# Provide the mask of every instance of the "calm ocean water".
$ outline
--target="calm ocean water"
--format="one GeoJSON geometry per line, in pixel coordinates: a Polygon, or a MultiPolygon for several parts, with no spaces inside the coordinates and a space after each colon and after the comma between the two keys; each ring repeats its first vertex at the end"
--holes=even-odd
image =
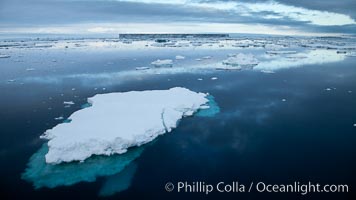
{"type": "Polygon", "coordinates": [[[328,199],[351,199],[355,192],[356,151],[355,147],[356,135],[356,78],[355,57],[348,57],[340,61],[305,63],[297,67],[281,69],[272,74],[264,73],[255,70],[195,72],[185,71],[177,73],[167,73],[146,75],[140,72],[119,74],[121,71],[143,66],[158,58],[169,58],[182,54],[188,58],[182,62],[181,67],[197,64],[195,58],[209,55],[218,61],[233,50],[216,51],[205,49],[191,51],[173,50],[108,51],[91,49],[90,51],[44,50],[9,50],[5,52],[21,57],[22,62],[17,62],[13,58],[0,60],[1,71],[0,80],[0,119],[1,123],[0,156],[0,189],[1,199],[64,199],[68,198],[93,199],[103,198],[112,199],[156,199],[160,198],[179,199],[221,198],[226,199],[299,199],[303,198],[328,199]],[[159,137],[154,142],[131,150],[130,155],[92,158],[88,164],[77,163],[56,168],[46,168],[40,163],[46,149],[45,141],[38,138],[43,132],[59,123],[55,118],[62,116],[66,118],[85,104],[87,98],[99,93],[118,92],[137,90],[167,89],[176,86],[185,87],[194,91],[211,93],[220,108],[220,112],[211,117],[196,116],[183,119],[174,131],[159,137]],[[290,184],[296,181],[303,183],[313,182],[323,184],[349,184],[349,193],[316,193],[304,195],[297,193],[212,193],[207,196],[203,193],[191,193],[165,192],[165,183],[179,181],[193,182],[198,181],[213,184],[223,181],[229,183],[236,181],[247,185],[251,182],[263,182],[273,184],[290,184]],[[48,176],[29,181],[24,179],[23,174],[31,162],[34,169],[45,170],[48,176]],[[75,105],[65,108],[63,101],[74,101],[75,105]],[[37,160],[29,159],[34,155],[39,156],[37,160]],[[33,72],[27,68],[36,68],[33,72]]]}

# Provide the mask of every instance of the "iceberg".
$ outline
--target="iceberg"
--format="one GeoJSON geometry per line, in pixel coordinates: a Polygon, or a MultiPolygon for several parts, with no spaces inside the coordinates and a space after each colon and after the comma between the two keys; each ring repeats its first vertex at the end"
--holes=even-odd
{"type": "Polygon", "coordinates": [[[228,58],[222,62],[225,65],[235,67],[247,68],[251,68],[259,64],[259,61],[251,54],[244,54],[240,53],[232,56],[231,53],[228,58]]]}
{"type": "Polygon", "coordinates": [[[163,60],[161,60],[159,59],[151,63],[153,65],[156,67],[172,67],[173,65],[173,61],[169,59],[163,60]]]}
{"type": "Polygon", "coordinates": [[[69,118],[70,122],[60,124],[46,131],[40,138],[48,139],[48,152],[45,157],[47,163],[56,164],[64,162],[81,161],[85,160],[93,155],[103,155],[122,154],[126,152],[128,148],[145,144],[151,141],[160,135],[171,131],[177,127],[177,123],[184,117],[192,115],[201,109],[205,109],[209,108],[207,94],[203,93],[197,93],[181,87],[177,87],[166,90],[133,91],[129,92],[119,93],[100,94],[88,99],[91,106],[73,113],[69,118]]]}

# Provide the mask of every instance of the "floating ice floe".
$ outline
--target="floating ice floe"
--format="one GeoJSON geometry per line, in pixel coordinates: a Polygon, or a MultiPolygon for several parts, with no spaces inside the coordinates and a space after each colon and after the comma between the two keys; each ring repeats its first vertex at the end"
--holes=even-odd
{"type": "Polygon", "coordinates": [[[356,57],[356,52],[348,52],[346,55],[346,56],[351,57],[356,57]]]}
{"type": "Polygon", "coordinates": [[[181,60],[185,59],[185,57],[180,55],[178,55],[174,58],[177,60],[181,60]]]}
{"type": "Polygon", "coordinates": [[[149,142],[158,136],[171,131],[176,128],[179,121],[184,117],[192,115],[200,109],[205,109],[208,102],[207,94],[194,92],[187,89],[178,87],[167,90],[145,91],[136,91],[121,93],[100,94],[88,99],[88,101],[92,106],[78,111],[72,114],[69,118],[72,122],[60,124],[46,131],[41,137],[49,140],[48,143],[49,150],[46,156],[46,163],[58,164],[62,162],[83,161],[93,155],[104,155],[121,154],[126,152],[128,148],[141,145],[149,142]]]}
{"type": "Polygon", "coordinates": [[[10,58],[11,56],[10,55],[0,54],[0,58],[10,58]]]}
{"type": "Polygon", "coordinates": [[[225,65],[235,67],[248,68],[252,68],[260,63],[259,62],[252,54],[244,54],[240,53],[233,56],[231,56],[222,62],[225,65]]]}
{"type": "Polygon", "coordinates": [[[147,70],[151,68],[149,67],[137,67],[134,69],[139,70],[147,70]]]}
{"type": "Polygon", "coordinates": [[[288,51],[277,50],[273,51],[266,51],[267,54],[271,54],[275,55],[280,54],[294,54],[298,52],[294,51],[288,51]]]}
{"type": "Polygon", "coordinates": [[[215,77],[212,77],[211,80],[217,80],[219,78],[215,77]]]}
{"type": "Polygon", "coordinates": [[[173,65],[173,61],[169,59],[161,60],[159,59],[151,63],[153,65],[156,67],[172,67],[173,65]]]}

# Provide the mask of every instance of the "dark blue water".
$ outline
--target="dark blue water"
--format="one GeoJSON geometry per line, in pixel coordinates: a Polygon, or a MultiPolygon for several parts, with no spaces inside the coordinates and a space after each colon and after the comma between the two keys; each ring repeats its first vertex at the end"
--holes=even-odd
{"type": "MultiPolygon", "coordinates": [[[[0,149],[1,175],[0,188],[1,199],[95,199],[99,198],[116,199],[200,199],[204,198],[221,199],[353,199],[355,188],[356,151],[355,146],[356,136],[356,77],[355,58],[348,58],[342,62],[307,65],[297,68],[279,70],[274,74],[266,74],[250,70],[231,72],[219,71],[203,74],[187,73],[152,76],[121,82],[104,83],[90,79],[84,82],[81,78],[69,78],[62,82],[26,82],[19,84],[21,80],[12,84],[5,81],[1,84],[0,112],[1,130],[0,149]],[[101,93],[137,90],[168,89],[177,86],[185,87],[194,91],[209,92],[215,99],[221,111],[213,117],[190,117],[182,120],[177,129],[156,139],[153,143],[131,150],[139,152],[135,156],[124,159],[130,163],[116,174],[114,169],[122,163],[117,156],[91,159],[92,166],[79,166],[78,170],[92,170],[103,175],[69,186],[43,187],[35,190],[33,183],[20,178],[28,165],[30,157],[41,149],[46,142],[38,138],[46,130],[61,122],[54,119],[59,116],[67,117],[86,103],[86,98],[101,93]],[[164,187],[167,182],[177,183],[179,181],[193,182],[198,181],[213,184],[223,181],[227,183],[235,181],[247,185],[251,182],[263,182],[273,184],[290,184],[296,181],[305,183],[309,181],[324,184],[349,184],[349,193],[314,193],[303,196],[298,193],[212,193],[207,196],[203,193],[190,193],[166,192],[164,187]],[[68,108],[63,108],[63,101],[74,100],[76,104],[68,108]],[[213,75],[219,79],[212,81],[213,75]],[[324,90],[332,87],[331,91],[324,90]],[[203,77],[203,81],[196,80],[203,77]]],[[[74,71],[85,72],[107,72],[114,68],[100,69],[102,60],[108,61],[103,55],[97,55],[97,62],[80,61],[74,71]]],[[[77,163],[63,171],[62,179],[74,176],[77,163]]]]}

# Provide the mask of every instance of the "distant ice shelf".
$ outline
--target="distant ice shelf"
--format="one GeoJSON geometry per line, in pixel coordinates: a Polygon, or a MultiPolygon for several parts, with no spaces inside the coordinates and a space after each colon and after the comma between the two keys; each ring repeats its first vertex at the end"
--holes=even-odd
{"type": "Polygon", "coordinates": [[[199,110],[209,108],[209,103],[208,94],[194,92],[185,88],[178,87],[167,90],[131,91],[132,92],[102,94],[89,98],[88,101],[92,106],[85,108],[74,113],[69,117],[70,123],[62,123],[46,131],[41,137],[49,140],[48,145],[49,150],[45,157],[47,163],[56,164],[64,162],[79,161],[83,161],[93,155],[104,155],[121,154],[126,152],[128,148],[142,145],[151,141],[158,136],[171,131],[176,128],[178,123],[183,117],[192,115],[199,110]]]}

